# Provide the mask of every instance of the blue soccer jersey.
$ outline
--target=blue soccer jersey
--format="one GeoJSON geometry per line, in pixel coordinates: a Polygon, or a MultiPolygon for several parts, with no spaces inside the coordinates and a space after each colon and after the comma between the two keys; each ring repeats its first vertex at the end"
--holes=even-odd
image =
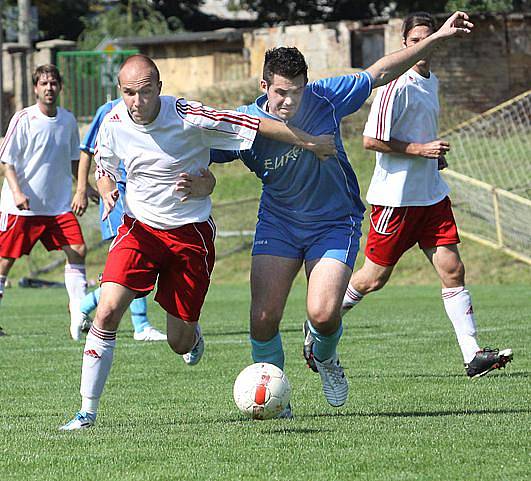
{"type": "MultiPolygon", "coordinates": [[[[118,227],[121,225],[123,213],[123,198],[125,194],[126,171],[122,162],[119,167],[121,178],[117,185],[120,195],[115,207],[111,212],[105,221],[100,221],[100,226],[103,240],[113,239],[116,236],[118,227]]],[[[121,99],[117,99],[108,102],[99,107],[91,123],[87,132],[80,145],[80,150],[85,151],[91,154],[94,154],[98,132],[104,118],[121,99]]],[[[100,210],[100,219],[103,213],[103,204],[100,198],[99,208],[100,210]]]]}
{"type": "MultiPolygon", "coordinates": [[[[262,136],[257,136],[251,149],[244,151],[211,151],[211,161],[218,163],[228,162],[238,158],[262,180],[263,186],[259,212],[259,218],[272,216],[304,230],[316,222],[330,223],[347,218],[360,222],[365,208],[361,200],[357,179],[348,159],[341,139],[340,124],[342,118],[357,111],[371,94],[373,80],[367,72],[357,74],[324,79],[306,85],[298,112],[288,123],[313,135],[334,134],[337,151],[337,155],[323,161],[319,160],[314,153],[289,144],[272,141],[262,136]]],[[[262,108],[268,98],[264,94],[252,104],[237,109],[243,112],[264,118],[275,118],[262,108]]]]}

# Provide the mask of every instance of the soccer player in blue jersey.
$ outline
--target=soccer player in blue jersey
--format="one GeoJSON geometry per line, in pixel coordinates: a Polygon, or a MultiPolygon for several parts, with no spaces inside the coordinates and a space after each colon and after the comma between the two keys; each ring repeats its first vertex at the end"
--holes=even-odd
{"type": "Polygon", "coordinates": [[[341,138],[340,125],[341,119],[359,109],[375,88],[384,85],[401,75],[445,39],[461,34],[468,34],[473,26],[464,12],[455,12],[436,33],[415,45],[384,57],[361,73],[326,79],[308,83],[307,66],[303,55],[295,48],[279,47],[266,52],[261,88],[265,93],[252,104],[240,107],[240,111],[265,118],[274,118],[313,134],[334,134],[337,155],[322,161],[309,151],[258,137],[249,151],[212,151],[211,161],[223,163],[239,158],[262,180],[263,186],[252,253],[251,278],[251,338],[252,356],[255,362],[268,362],[284,369],[284,355],[279,327],[285,305],[293,281],[304,262],[307,279],[307,320],[305,324],[307,355],[314,361],[321,378],[324,394],[329,404],[336,407],[345,404],[348,393],[348,385],[336,351],[342,332],[340,309],[359,247],[360,230],[364,209],[356,177],[346,155],[341,138]]]}

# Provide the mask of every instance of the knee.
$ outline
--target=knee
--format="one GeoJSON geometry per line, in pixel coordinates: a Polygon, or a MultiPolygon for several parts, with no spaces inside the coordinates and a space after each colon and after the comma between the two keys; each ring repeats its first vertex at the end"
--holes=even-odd
{"type": "Polygon", "coordinates": [[[87,253],[87,248],[85,244],[80,244],[82,245],[71,246],[72,251],[71,252],[69,256],[69,262],[75,264],[84,264],[87,253]]]}
{"type": "Polygon", "coordinates": [[[282,311],[272,308],[260,308],[252,307],[250,319],[251,321],[251,336],[258,340],[266,340],[272,337],[277,331],[282,315],[282,311]]]}
{"type": "Polygon", "coordinates": [[[322,304],[313,306],[308,306],[308,318],[317,331],[325,335],[329,335],[336,331],[339,325],[341,317],[340,316],[340,307],[341,306],[323,303],[322,304]]]}
{"type": "Polygon", "coordinates": [[[95,325],[100,328],[106,330],[117,330],[121,317],[119,312],[115,306],[109,304],[99,303],[97,309],[94,321],[95,325]]]}

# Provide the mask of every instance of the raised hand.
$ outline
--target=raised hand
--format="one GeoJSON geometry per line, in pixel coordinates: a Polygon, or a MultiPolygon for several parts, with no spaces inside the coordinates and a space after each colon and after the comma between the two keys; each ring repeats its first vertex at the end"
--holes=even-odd
{"type": "Polygon", "coordinates": [[[444,39],[445,38],[449,38],[455,36],[462,36],[470,34],[474,26],[474,24],[469,21],[469,16],[465,12],[457,11],[452,15],[446,21],[434,35],[444,39]]]}

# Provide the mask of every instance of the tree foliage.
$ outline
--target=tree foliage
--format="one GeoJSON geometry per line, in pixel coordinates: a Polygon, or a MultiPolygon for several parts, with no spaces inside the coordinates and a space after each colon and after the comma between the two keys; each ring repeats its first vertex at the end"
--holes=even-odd
{"type": "Polygon", "coordinates": [[[514,10],[513,0],[449,0],[447,4],[447,9],[452,11],[455,10],[460,10],[465,11],[468,13],[480,13],[484,12],[497,13],[506,13],[514,10]]]}
{"type": "Polygon", "coordinates": [[[83,16],[81,20],[85,27],[79,38],[79,47],[86,50],[94,49],[103,39],[127,36],[147,36],[168,34],[182,29],[182,24],[178,18],[173,16],[165,17],[157,8],[156,4],[142,0],[126,0],[97,10],[91,14],[83,16]]]}

